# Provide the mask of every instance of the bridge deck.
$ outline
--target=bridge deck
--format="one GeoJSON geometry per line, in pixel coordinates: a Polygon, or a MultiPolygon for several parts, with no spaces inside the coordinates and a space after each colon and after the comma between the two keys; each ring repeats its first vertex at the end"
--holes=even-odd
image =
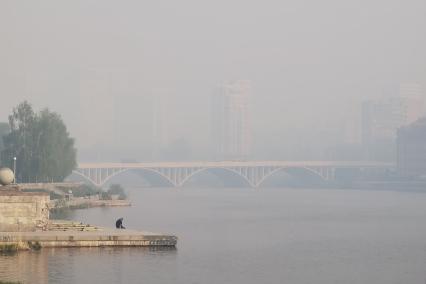
{"type": "Polygon", "coordinates": [[[265,180],[279,171],[292,172],[296,170],[302,171],[309,175],[313,175],[325,181],[333,180],[335,176],[335,170],[339,168],[353,168],[357,169],[376,168],[380,168],[385,169],[394,167],[394,164],[368,161],[216,161],[212,162],[204,161],[196,161],[192,162],[156,162],[134,163],[81,163],[74,172],[90,181],[100,187],[113,177],[126,171],[131,170],[139,170],[154,174],[161,179],[168,185],[173,186],[182,186],[192,177],[206,170],[212,171],[213,169],[225,171],[229,174],[238,176],[242,182],[251,187],[257,187],[265,180]]]}
{"type": "Polygon", "coordinates": [[[116,163],[112,162],[100,163],[79,163],[78,168],[93,168],[91,169],[100,168],[179,168],[202,167],[252,167],[279,166],[286,167],[293,166],[291,167],[317,166],[322,167],[322,166],[345,167],[373,167],[394,166],[394,164],[381,162],[367,161],[212,161],[193,161],[189,162],[154,162],[132,163],[116,163]]]}

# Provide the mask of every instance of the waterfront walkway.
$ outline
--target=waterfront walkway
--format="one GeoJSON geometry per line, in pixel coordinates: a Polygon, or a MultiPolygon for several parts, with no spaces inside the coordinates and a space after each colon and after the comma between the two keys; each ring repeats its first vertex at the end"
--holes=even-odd
{"type": "Polygon", "coordinates": [[[11,245],[15,246],[19,249],[29,249],[35,244],[44,247],[94,247],[117,246],[150,247],[157,247],[161,246],[174,247],[177,243],[177,237],[172,235],[168,235],[157,233],[124,229],[117,229],[96,227],[79,223],[82,226],[75,226],[62,230],[52,229],[52,230],[28,232],[0,232],[0,246],[4,246],[11,245]],[[83,228],[94,228],[89,230],[83,228]]]}

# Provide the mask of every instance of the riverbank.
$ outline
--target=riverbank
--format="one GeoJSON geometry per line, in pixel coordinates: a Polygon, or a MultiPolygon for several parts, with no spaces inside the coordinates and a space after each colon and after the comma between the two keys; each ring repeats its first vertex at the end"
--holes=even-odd
{"type": "Polygon", "coordinates": [[[127,206],[131,206],[131,202],[127,200],[117,199],[116,198],[112,199],[103,199],[98,195],[92,195],[94,196],[80,197],[67,197],[69,198],[51,200],[49,206],[51,210],[59,210],[67,208],[68,209],[81,209],[95,207],[112,207],[127,206]]]}
{"type": "Polygon", "coordinates": [[[78,222],[69,221],[55,220],[50,223],[46,230],[42,230],[31,232],[0,232],[0,252],[9,253],[20,250],[37,250],[43,248],[68,247],[109,247],[107,246],[118,247],[122,246],[131,247],[175,247],[177,243],[177,237],[172,235],[123,229],[116,229],[99,227],[78,222]]]}
{"type": "Polygon", "coordinates": [[[40,192],[49,193],[51,200],[48,207],[52,210],[58,210],[66,208],[69,209],[79,209],[95,207],[116,206],[131,206],[131,202],[127,200],[127,196],[123,188],[117,184],[112,184],[106,192],[103,189],[81,183],[61,182],[63,183],[33,183],[19,184],[19,186],[16,190],[27,192],[40,192]]]}

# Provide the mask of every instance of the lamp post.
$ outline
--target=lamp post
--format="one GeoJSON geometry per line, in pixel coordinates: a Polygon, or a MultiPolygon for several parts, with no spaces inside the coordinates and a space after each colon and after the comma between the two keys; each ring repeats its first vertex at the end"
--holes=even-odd
{"type": "Polygon", "coordinates": [[[13,158],[13,162],[14,160],[13,166],[14,180],[13,182],[16,184],[16,160],[17,160],[16,156],[14,157],[13,158]]]}

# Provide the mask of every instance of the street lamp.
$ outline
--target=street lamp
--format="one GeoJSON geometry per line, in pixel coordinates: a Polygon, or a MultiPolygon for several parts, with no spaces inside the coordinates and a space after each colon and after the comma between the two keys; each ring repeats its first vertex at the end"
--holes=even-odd
{"type": "Polygon", "coordinates": [[[13,158],[14,161],[13,166],[14,180],[15,185],[16,183],[16,160],[17,160],[16,156],[14,157],[13,158]]]}

